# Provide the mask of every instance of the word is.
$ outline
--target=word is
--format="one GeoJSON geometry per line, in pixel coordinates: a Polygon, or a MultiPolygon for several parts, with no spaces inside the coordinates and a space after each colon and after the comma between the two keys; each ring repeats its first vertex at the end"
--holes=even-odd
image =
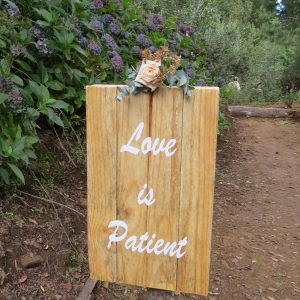
{"type": "Polygon", "coordinates": [[[147,195],[142,198],[140,197],[142,197],[144,193],[147,188],[147,184],[144,184],[143,188],[138,195],[137,200],[138,204],[140,205],[144,204],[148,206],[149,207],[157,200],[152,197],[154,197],[154,193],[153,188],[151,188],[147,195]]]}
{"type": "Polygon", "coordinates": [[[154,233],[149,240],[149,234],[147,232],[139,237],[133,235],[127,238],[128,228],[127,224],[123,221],[119,220],[114,220],[109,223],[108,228],[115,227],[115,231],[109,236],[109,240],[107,248],[111,248],[112,243],[117,243],[122,241],[126,239],[125,244],[125,248],[133,252],[138,251],[136,252],[141,253],[145,252],[148,254],[153,253],[156,255],[169,255],[170,257],[175,256],[179,259],[187,253],[181,249],[187,245],[187,237],[186,237],[178,242],[169,243],[171,242],[166,242],[162,239],[158,239],[154,244],[154,239],[157,237],[154,233]],[[123,229],[123,233],[119,234],[120,227],[123,229]]]}
{"type": "Polygon", "coordinates": [[[128,152],[133,154],[137,156],[140,151],[144,154],[148,154],[146,153],[152,152],[155,156],[162,152],[168,157],[169,157],[173,156],[176,151],[176,149],[175,148],[172,152],[172,148],[176,145],[176,139],[170,139],[166,144],[166,140],[163,138],[160,142],[160,138],[156,138],[153,143],[151,137],[146,137],[142,142],[140,148],[137,148],[131,145],[134,140],[137,141],[140,139],[144,128],[144,122],[140,122],[133,133],[127,144],[122,146],[120,152],[128,152]]]}

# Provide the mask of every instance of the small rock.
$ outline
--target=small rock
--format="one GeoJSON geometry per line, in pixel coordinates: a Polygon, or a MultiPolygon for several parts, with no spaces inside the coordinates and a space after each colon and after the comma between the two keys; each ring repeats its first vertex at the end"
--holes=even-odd
{"type": "Polygon", "coordinates": [[[5,279],[7,275],[1,267],[0,269],[0,286],[4,284],[5,279]]]}
{"type": "Polygon", "coordinates": [[[79,201],[79,206],[82,208],[87,208],[87,199],[85,198],[81,198],[79,201]]]}
{"type": "Polygon", "coordinates": [[[35,254],[31,253],[29,253],[20,257],[20,261],[23,268],[31,268],[39,266],[44,260],[43,259],[40,255],[35,254]]]}

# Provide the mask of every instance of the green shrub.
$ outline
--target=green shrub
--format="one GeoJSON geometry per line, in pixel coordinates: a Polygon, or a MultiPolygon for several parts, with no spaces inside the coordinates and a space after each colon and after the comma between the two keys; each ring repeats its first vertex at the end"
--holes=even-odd
{"type": "Polygon", "coordinates": [[[56,0],[46,1],[24,0],[14,1],[0,0],[0,169],[0,178],[8,184],[13,174],[24,183],[24,177],[20,169],[34,157],[34,147],[38,140],[38,128],[47,121],[50,125],[63,127],[74,119],[80,119],[84,106],[85,97],[84,86],[93,83],[124,83],[130,67],[140,61],[140,50],[149,47],[152,51],[163,45],[168,44],[171,50],[182,56],[182,67],[190,77],[192,84],[204,85],[215,81],[211,74],[205,74],[205,68],[207,50],[205,40],[195,33],[193,28],[182,23],[177,23],[171,18],[165,18],[159,15],[146,15],[129,0],[118,1],[100,0],[89,1],[85,0],[56,0]]]}

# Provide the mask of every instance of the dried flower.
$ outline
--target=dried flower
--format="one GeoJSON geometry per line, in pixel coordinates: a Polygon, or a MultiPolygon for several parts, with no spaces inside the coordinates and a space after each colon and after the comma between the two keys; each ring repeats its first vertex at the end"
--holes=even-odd
{"type": "Polygon", "coordinates": [[[13,56],[16,57],[24,56],[26,52],[26,50],[22,45],[16,44],[14,44],[10,46],[10,51],[13,56]]]}
{"type": "Polygon", "coordinates": [[[8,3],[4,5],[5,11],[6,12],[8,16],[12,17],[16,17],[20,15],[20,11],[18,7],[14,2],[6,0],[6,3],[8,3]]]}
{"type": "Polygon", "coordinates": [[[104,34],[102,38],[103,39],[101,39],[105,46],[108,50],[117,51],[119,50],[119,48],[112,36],[108,34],[104,34]]]}
{"type": "Polygon", "coordinates": [[[109,32],[115,35],[120,35],[121,31],[121,30],[120,26],[116,23],[112,22],[113,23],[110,23],[108,28],[109,32]]]}
{"type": "Polygon", "coordinates": [[[39,40],[38,40],[36,44],[36,48],[41,56],[46,56],[50,55],[52,51],[51,50],[47,45],[45,41],[46,40],[41,39],[39,40]]]}
{"type": "Polygon", "coordinates": [[[97,42],[93,41],[89,43],[87,47],[87,49],[95,55],[100,55],[102,51],[101,47],[100,46],[97,42]]]}
{"type": "Polygon", "coordinates": [[[102,22],[100,21],[99,17],[94,17],[90,22],[91,27],[96,31],[102,33],[104,32],[104,26],[102,22]]]}
{"type": "Polygon", "coordinates": [[[0,92],[3,93],[9,93],[7,92],[11,91],[12,87],[12,81],[0,75],[0,92]]]}
{"type": "Polygon", "coordinates": [[[159,61],[147,60],[143,60],[142,64],[140,68],[137,76],[135,80],[136,81],[148,87],[153,91],[158,87],[160,80],[160,70],[161,62],[159,61]]]}
{"type": "Polygon", "coordinates": [[[111,62],[113,67],[116,72],[120,72],[122,70],[123,66],[123,61],[120,55],[119,55],[115,50],[112,54],[111,62]]]}

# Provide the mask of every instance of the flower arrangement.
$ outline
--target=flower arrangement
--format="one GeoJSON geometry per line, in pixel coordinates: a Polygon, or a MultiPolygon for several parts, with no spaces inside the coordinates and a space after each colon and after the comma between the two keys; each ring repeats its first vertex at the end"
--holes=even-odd
{"type": "Polygon", "coordinates": [[[137,94],[141,92],[147,93],[149,92],[153,92],[160,86],[176,86],[183,89],[185,95],[190,96],[193,87],[189,82],[189,76],[183,69],[179,69],[181,66],[181,57],[175,54],[170,52],[167,46],[164,46],[154,52],[147,48],[141,52],[142,62],[139,67],[137,72],[135,69],[130,71],[128,80],[126,80],[128,87],[120,87],[119,90],[122,94],[115,97],[119,101],[130,94],[137,94]]]}

